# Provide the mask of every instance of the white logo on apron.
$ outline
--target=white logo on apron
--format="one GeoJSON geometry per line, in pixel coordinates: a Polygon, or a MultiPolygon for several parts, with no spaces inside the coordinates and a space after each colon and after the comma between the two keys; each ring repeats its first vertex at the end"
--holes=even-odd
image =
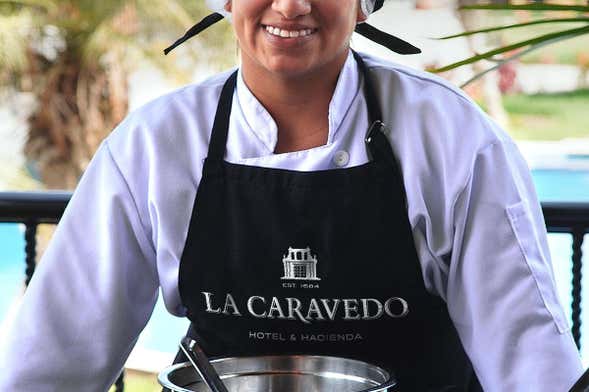
{"type": "Polygon", "coordinates": [[[214,293],[202,291],[207,313],[222,314],[228,316],[236,316],[240,317],[247,315],[260,319],[297,320],[306,324],[310,324],[315,321],[358,320],[367,321],[379,319],[386,316],[394,319],[405,318],[409,312],[409,305],[405,299],[398,297],[391,297],[385,300],[381,300],[373,298],[302,298],[290,297],[284,298],[278,297],[250,296],[247,300],[237,299],[230,293],[226,293],[223,306],[220,304],[224,301],[214,300],[214,293]],[[246,308],[247,312],[243,311],[239,308],[246,308]]]}
{"type": "Polygon", "coordinates": [[[283,256],[284,276],[280,279],[295,280],[314,280],[312,281],[322,280],[317,275],[316,271],[317,259],[316,254],[315,256],[311,255],[311,250],[309,247],[305,248],[293,248],[289,247],[287,254],[283,256]]]}

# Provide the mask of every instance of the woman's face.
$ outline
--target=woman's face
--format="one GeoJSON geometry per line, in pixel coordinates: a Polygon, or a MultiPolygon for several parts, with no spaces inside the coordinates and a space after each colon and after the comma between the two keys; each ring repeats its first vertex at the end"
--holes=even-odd
{"type": "Polygon", "coordinates": [[[296,77],[323,70],[331,65],[336,66],[343,64],[347,55],[350,37],[357,23],[365,19],[359,8],[358,0],[231,0],[226,6],[227,11],[231,12],[235,30],[242,54],[242,65],[245,69],[270,72],[287,77],[296,77]]]}

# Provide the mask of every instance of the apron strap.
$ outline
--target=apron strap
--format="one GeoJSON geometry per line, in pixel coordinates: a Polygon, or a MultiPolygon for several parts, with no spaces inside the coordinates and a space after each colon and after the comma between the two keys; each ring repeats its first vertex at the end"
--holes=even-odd
{"type": "Polygon", "coordinates": [[[354,57],[359,67],[364,79],[364,93],[367,105],[367,107],[370,124],[373,124],[377,121],[382,121],[382,114],[381,110],[380,105],[376,96],[375,90],[367,67],[363,59],[356,51],[352,51],[354,57]]]}
{"type": "Polygon", "coordinates": [[[373,161],[382,162],[388,165],[392,170],[394,174],[396,182],[396,186],[402,190],[403,203],[407,208],[407,200],[401,167],[391,145],[385,135],[386,127],[382,119],[382,114],[380,105],[375,92],[374,85],[372,82],[370,73],[365,63],[361,57],[357,52],[353,51],[354,56],[364,77],[364,90],[369,119],[371,124],[365,140],[373,161]]]}
{"type": "Polygon", "coordinates": [[[232,105],[234,92],[238,75],[238,71],[234,71],[224,84],[220,97],[215,116],[214,123],[212,130],[211,139],[209,144],[208,157],[217,160],[223,160],[224,158],[229,126],[230,116],[232,105]]]}
{"type": "MultiPolygon", "coordinates": [[[[228,134],[230,117],[234,92],[236,86],[238,73],[236,70],[227,80],[223,86],[215,116],[208,153],[208,158],[216,160],[223,160],[224,158],[228,134]]],[[[382,113],[368,69],[362,57],[356,52],[352,51],[354,57],[357,62],[364,79],[364,91],[370,124],[369,135],[377,131],[382,134],[384,127],[382,120],[382,113]]],[[[381,154],[375,152],[368,140],[371,136],[367,136],[367,142],[372,154],[375,159],[379,159],[383,158],[381,154]]],[[[386,151],[384,149],[381,153],[386,151]]]]}

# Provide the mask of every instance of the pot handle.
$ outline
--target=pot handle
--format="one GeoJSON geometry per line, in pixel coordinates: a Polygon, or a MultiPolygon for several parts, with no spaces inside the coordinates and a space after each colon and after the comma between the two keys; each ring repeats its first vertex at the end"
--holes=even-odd
{"type": "Polygon", "coordinates": [[[194,340],[186,336],[181,340],[180,347],[191,363],[205,383],[211,390],[213,392],[228,392],[228,391],[214,368],[209,361],[206,355],[201,348],[196,340],[194,340]]]}

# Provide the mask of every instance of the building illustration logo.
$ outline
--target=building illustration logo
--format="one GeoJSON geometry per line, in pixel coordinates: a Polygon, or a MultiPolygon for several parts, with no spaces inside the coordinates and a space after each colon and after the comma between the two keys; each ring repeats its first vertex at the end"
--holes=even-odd
{"type": "Polygon", "coordinates": [[[280,279],[297,280],[309,280],[316,281],[321,280],[316,274],[317,257],[311,255],[311,250],[309,247],[305,248],[293,248],[289,247],[287,254],[283,256],[284,276],[280,279]]]}

